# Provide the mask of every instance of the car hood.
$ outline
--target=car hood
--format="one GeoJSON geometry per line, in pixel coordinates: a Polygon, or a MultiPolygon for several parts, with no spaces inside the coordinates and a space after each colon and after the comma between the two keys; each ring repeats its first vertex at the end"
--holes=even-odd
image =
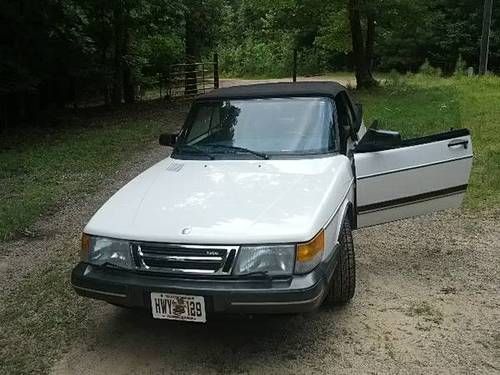
{"type": "Polygon", "coordinates": [[[348,173],[350,166],[348,159],[340,154],[322,158],[275,160],[183,160],[167,158],[142,173],[122,188],[101,207],[85,228],[86,233],[130,240],[181,243],[220,244],[242,244],[300,242],[309,240],[323,227],[344,198],[352,179],[348,173]]]}

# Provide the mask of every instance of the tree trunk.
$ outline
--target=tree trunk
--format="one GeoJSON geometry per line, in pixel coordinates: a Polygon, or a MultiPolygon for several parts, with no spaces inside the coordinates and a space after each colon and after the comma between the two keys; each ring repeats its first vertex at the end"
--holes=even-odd
{"type": "MultiPolygon", "coordinates": [[[[135,85],[133,73],[131,66],[129,61],[124,63],[123,72],[123,81],[124,99],[125,103],[133,103],[135,100],[135,85]]],[[[128,28],[128,25],[124,25],[123,52],[124,55],[128,55],[129,51],[130,41],[130,32],[128,28]]]]}
{"type": "Polygon", "coordinates": [[[124,22],[123,5],[121,1],[117,1],[115,6],[113,9],[113,29],[114,45],[113,68],[112,96],[111,99],[112,105],[116,106],[122,103],[123,93],[123,32],[124,22]]]}
{"type": "MultiPolygon", "coordinates": [[[[351,32],[352,39],[353,55],[357,85],[357,88],[367,88],[375,86],[377,83],[371,74],[366,47],[364,42],[363,31],[361,24],[361,13],[359,0],[349,0],[348,5],[348,9],[351,32]]],[[[374,32],[374,22],[372,26],[373,28],[372,33],[368,36],[373,38],[374,32]]],[[[373,49],[373,41],[370,40],[371,45],[373,49]]],[[[370,25],[368,27],[370,30],[370,25]]]]}
{"type": "Polygon", "coordinates": [[[479,74],[484,75],[487,73],[488,69],[489,46],[490,40],[491,27],[493,4],[493,0],[485,0],[484,3],[483,21],[482,30],[481,44],[480,53],[480,57],[479,74]]]}
{"type": "Polygon", "coordinates": [[[101,71],[104,71],[101,83],[102,85],[101,87],[104,103],[107,108],[111,103],[110,98],[110,83],[111,83],[109,78],[107,60],[106,53],[107,47],[103,47],[102,51],[101,52],[101,68],[100,66],[101,71]]]}
{"type": "Polygon", "coordinates": [[[132,71],[129,65],[125,65],[124,70],[123,82],[124,88],[124,99],[125,103],[134,103],[135,101],[135,91],[134,82],[133,78],[132,71]]]}
{"type": "MultiPolygon", "coordinates": [[[[185,48],[186,64],[194,64],[200,57],[200,51],[198,38],[200,33],[204,32],[198,28],[197,20],[199,15],[201,4],[198,4],[198,1],[191,1],[190,7],[185,15],[185,48]]],[[[196,65],[187,65],[185,71],[185,95],[196,95],[198,91],[197,88],[197,80],[196,65]]]]}
{"type": "Polygon", "coordinates": [[[367,35],[365,52],[366,56],[366,60],[370,74],[372,75],[374,63],[374,47],[376,32],[376,23],[374,18],[372,14],[367,15],[367,35]]]}

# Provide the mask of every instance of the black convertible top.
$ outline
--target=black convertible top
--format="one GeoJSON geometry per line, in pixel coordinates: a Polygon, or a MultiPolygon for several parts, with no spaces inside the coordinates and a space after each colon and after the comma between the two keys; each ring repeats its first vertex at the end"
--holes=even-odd
{"type": "Polygon", "coordinates": [[[262,98],[285,97],[308,97],[306,96],[335,97],[339,92],[346,91],[345,87],[336,82],[330,81],[305,81],[292,83],[288,82],[256,84],[230,87],[217,89],[201,95],[196,98],[196,100],[234,99],[247,99],[262,98]]]}

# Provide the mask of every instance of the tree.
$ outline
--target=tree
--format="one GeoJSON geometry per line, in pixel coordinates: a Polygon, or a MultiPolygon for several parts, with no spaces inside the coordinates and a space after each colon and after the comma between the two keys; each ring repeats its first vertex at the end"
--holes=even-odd
{"type": "Polygon", "coordinates": [[[181,40],[182,7],[177,4],[163,0],[112,0],[104,2],[100,0],[81,0],[88,23],[86,29],[88,38],[93,41],[96,51],[96,60],[94,72],[96,82],[101,82],[102,90],[106,103],[117,105],[123,102],[130,103],[135,100],[137,88],[143,71],[152,76],[165,72],[168,65],[180,61],[179,51],[181,40]]]}
{"type": "Polygon", "coordinates": [[[352,43],[352,51],[355,69],[356,80],[358,88],[369,88],[377,85],[377,81],[373,77],[372,72],[375,36],[375,20],[372,10],[365,13],[366,23],[366,38],[362,26],[362,12],[360,0],[348,0],[348,12],[350,24],[352,43]]]}
{"type": "MultiPolygon", "coordinates": [[[[214,47],[218,49],[222,71],[234,75],[291,76],[293,49],[299,50],[299,74],[312,74],[354,68],[359,87],[369,87],[375,84],[372,73],[374,69],[385,71],[396,69],[402,72],[416,71],[425,60],[445,74],[452,74],[460,55],[468,66],[478,67],[482,12],[477,0],[273,0],[180,0],[176,2],[164,0],[5,0],[0,3],[0,103],[2,124],[16,124],[21,120],[34,120],[40,111],[58,109],[85,97],[93,101],[101,95],[107,105],[134,102],[137,86],[157,84],[159,74],[166,74],[173,63],[202,61],[211,57],[214,47]]],[[[500,73],[500,1],[494,1],[491,28],[489,70],[500,73]]],[[[196,73],[190,72],[186,81],[196,88],[196,73]]]]}
{"type": "MultiPolygon", "coordinates": [[[[224,4],[222,0],[184,0],[184,10],[185,32],[184,36],[185,44],[185,55],[186,63],[191,64],[196,62],[200,62],[204,53],[214,47],[218,28],[220,27],[218,21],[224,4]]],[[[197,94],[197,73],[195,68],[186,72],[185,83],[185,90],[191,94],[197,94]]]]}

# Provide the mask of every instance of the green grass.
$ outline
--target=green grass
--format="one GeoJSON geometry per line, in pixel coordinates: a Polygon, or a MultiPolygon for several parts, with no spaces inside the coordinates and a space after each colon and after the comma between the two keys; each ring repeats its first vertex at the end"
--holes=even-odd
{"type": "MultiPolygon", "coordinates": [[[[54,361],[64,350],[74,342],[85,336],[85,332],[94,326],[94,317],[91,311],[92,305],[89,300],[76,296],[69,284],[69,277],[71,268],[76,262],[75,252],[62,251],[57,258],[50,259],[50,263],[31,273],[18,284],[15,289],[3,298],[0,307],[0,374],[43,374],[48,372],[54,361]]],[[[69,243],[67,248],[76,248],[76,243],[69,243]]]]}
{"type": "Polygon", "coordinates": [[[33,129],[29,132],[25,131],[15,136],[4,138],[0,158],[0,240],[5,240],[19,233],[29,233],[29,228],[37,218],[55,211],[67,199],[94,192],[101,181],[115,171],[123,161],[133,157],[134,153],[142,149],[156,138],[161,130],[162,123],[168,122],[168,115],[161,119],[149,118],[151,114],[147,113],[142,115],[126,117],[107,116],[81,120],[75,124],[68,124],[55,130],[33,129]]]}
{"type": "Polygon", "coordinates": [[[380,120],[380,128],[399,130],[404,137],[413,137],[441,132],[454,128],[467,128],[471,129],[474,152],[474,161],[468,192],[466,196],[465,206],[472,209],[486,209],[500,206],[500,77],[466,78],[468,77],[444,78],[416,75],[387,81],[385,85],[374,90],[357,92],[356,96],[364,105],[365,121],[368,126],[375,119],[380,120]]]}

